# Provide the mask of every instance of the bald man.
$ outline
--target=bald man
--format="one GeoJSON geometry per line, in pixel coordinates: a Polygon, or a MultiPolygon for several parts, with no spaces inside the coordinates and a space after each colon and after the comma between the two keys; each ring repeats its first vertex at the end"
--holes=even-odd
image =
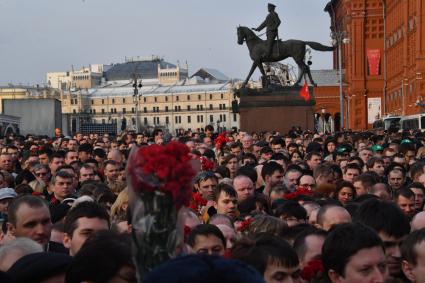
{"type": "Polygon", "coordinates": [[[123,157],[121,152],[120,151],[116,149],[112,149],[108,154],[107,156],[107,160],[113,160],[119,164],[120,165],[121,165],[123,161],[123,157]]]}
{"type": "Polygon", "coordinates": [[[318,210],[316,226],[321,229],[328,231],[334,226],[340,224],[346,223],[350,223],[352,221],[351,216],[345,208],[339,206],[333,205],[327,205],[322,207],[318,210]]]}
{"type": "Polygon", "coordinates": [[[422,211],[414,216],[411,222],[411,230],[412,232],[418,230],[425,228],[425,211],[422,211]]]}

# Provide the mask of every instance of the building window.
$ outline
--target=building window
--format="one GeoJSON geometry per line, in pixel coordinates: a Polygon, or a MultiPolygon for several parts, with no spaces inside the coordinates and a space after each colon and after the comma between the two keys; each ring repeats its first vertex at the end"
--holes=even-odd
{"type": "Polygon", "coordinates": [[[213,105],[211,104],[209,104],[209,109],[212,110],[213,110],[213,105]]]}
{"type": "Polygon", "coordinates": [[[169,97],[165,96],[165,101],[168,102],[168,98],[169,97]]]}
{"type": "Polygon", "coordinates": [[[165,112],[168,112],[169,110],[168,106],[165,107],[165,112]]]}
{"type": "Polygon", "coordinates": [[[200,106],[198,104],[197,106],[197,111],[201,110],[200,109],[200,106]]]}
{"type": "Polygon", "coordinates": [[[153,107],[153,112],[156,112],[156,107],[153,107]]]}
{"type": "Polygon", "coordinates": [[[224,103],[223,105],[223,109],[226,109],[226,105],[224,103]]]}
{"type": "Polygon", "coordinates": [[[219,104],[219,110],[222,110],[222,104],[219,104]]]}
{"type": "Polygon", "coordinates": [[[190,95],[187,95],[187,99],[189,102],[190,98],[190,95]]]}
{"type": "Polygon", "coordinates": [[[102,108],[101,111],[103,115],[105,113],[105,109],[102,108]]]}
{"type": "Polygon", "coordinates": [[[168,124],[169,124],[169,118],[167,115],[165,118],[165,123],[168,124]]]}
{"type": "Polygon", "coordinates": [[[104,103],[104,99],[103,98],[101,102],[102,102],[103,105],[104,103]]]}
{"type": "Polygon", "coordinates": [[[157,102],[157,97],[154,97],[154,102],[157,102]]]}
{"type": "Polygon", "coordinates": [[[211,94],[209,96],[211,101],[213,99],[213,95],[211,94]]]}
{"type": "Polygon", "coordinates": [[[191,110],[191,106],[189,105],[187,105],[187,111],[190,111],[191,110]]]}
{"type": "Polygon", "coordinates": [[[132,107],[132,113],[135,113],[135,109],[136,108],[132,107]]]}
{"type": "Polygon", "coordinates": [[[178,124],[178,116],[175,116],[175,123],[178,124]]]}
{"type": "Polygon", "coordinates": [[[113,97],[112,99],[112,103],[115,103],[115,99],[113,97]]]}
{"type": "Polygon", "coordinates": [[[145,104],[147,100],[145,96],[144,99],[145,104]]]}
{"type": "Polygon", "coordinates": [[[178,110],[178,106],[175,106],[175,112],[179,111],[178,110]]]}
{"type": "Polygon", "coordinates": [[[197,122],[200,123],[200,117],[201,116],[197,115],[197,122]]]}
{"type": "Polygon", "coordinates": [[[210,115],[210,123],[213,123],[214,122],[214,118],[213,115],[210,115]]]}
{"type": "Polygon", "coordinates": [[[237,115],[235,112],[233,115],[233,121],[236,122],[237,122],[237,115]]]}
{"type": "Polygon", "coordinates": [[[126,101],[124,97],[122,100],[123,105],[125,102],[126,104],[126,101]]]}
{"type": "Polygon", "coordinates": [[[178,106],[178,111],[181,111],[181,106],[178,106]]]}
{"type": "Polygon", "coordinates": [[[122,111],[125,115],[126,111],[126,108],[122,108],[122,111]]]}
{"type": "Polygon", "coordinates": [[[144,113],[147,113],[147,107],[144,107],[144,113]]]}
{"type": "Polygon", "coordinates": [[[92,106],[94,104],[94,100],[92,98],[91,102],[92,106]]]}
{"type": "Polygon", "coordinates": [[[93,109],[93,114],[96,114],[96,109],[93,109]]]}
{"type": "Polygon", "coordinates": [[[187,123],[191,123],[191,116],[187,116],[187,123]]]}
{"type": "Polygon", "coordinates": [[[198,100],[201,100],[202,99],[200,94],[199,96],[198,94],[198,100]]]}
{"type": "Polygon", "coordinates": [[[202,115],[200,117],[201,123],[205,122],[203,120],[203,118],[205,116],[202,115]]]}
{"type": "Polygon", "coordinates": [[[102,119],[102,124],[105,124],[105,119],[102,119]]]}
{"type": "Polygon", "coordinates": [[[226,116],[227,115],[223,114],[223,121],[226,122],[226,116]]]}
{"type": "Polygon", "coordinates": [[[177,95],[176,97],[176,101],[179,101],[179,97],[177,95]]]}
{"type": "Polygon", "coordinates": [[[76,114],[76,110],[74,109],[73,108],[73,113],[76,114]]]}
{"type": "Polygon", "coordinates": [[[222,114],[220,114],[219,117],[219,121],[222,122],[223,121],[222,118],[222,114]]]}
{"type": "Polygon", "coordinates": [[[201,112],[203,109],[203,105],[200,105],[201,112]]]}
{"type": "Polygon", "coordinates": [[[224,97],[223,93],[221,93],[221,99],[225,98],[224,97]]]}
{"type": "Polygon", "coordinates": [[[144,125],[147,125],[148,124],[148,120],[146,116],[144,119],[144,125]]]}

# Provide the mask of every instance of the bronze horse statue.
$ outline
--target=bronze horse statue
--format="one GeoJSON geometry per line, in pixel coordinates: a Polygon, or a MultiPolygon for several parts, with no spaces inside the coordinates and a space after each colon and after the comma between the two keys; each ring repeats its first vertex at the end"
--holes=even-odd
{"type": "Polygon", "coordinates": [[[266,45],[265,41],[261,39],[250,29],[246,27],[241,26],[237,27],[238,43],[241,46],[245,40],[248,47],[250,56],[253,61],[251,69],[243,85],[245,87],[257,66],[265,78],[266,76],[262,63],[265,62],[276,62],[292,57],[298,66],[299,70],[299,76],[295,85],[299,85],[304,75],[307,74],[311,83],[315,86],[317,85],[312,78],[309,66],[304,61],[306,50],[306,45],[310,46],[312,49],[320,51],[333,51],[334,47],[330,46],[326,46],[316,42],[297,40],[275,41],[271,55],[267,57],[263,57],[266,52],[266,45]]]}

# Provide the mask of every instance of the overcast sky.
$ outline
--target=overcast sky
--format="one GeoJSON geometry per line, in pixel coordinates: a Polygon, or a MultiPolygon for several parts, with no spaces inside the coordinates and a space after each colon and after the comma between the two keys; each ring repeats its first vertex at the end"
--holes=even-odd
{"type": "MultiPolygon", "coordinates": [[[[245,78],[251,65],[246,45],[237,45],[236,26],[241,25],[256,28],[267,16],[267,1],[257,0],[79,0],[0,0],[0,86],[8,83],[37,84],[45,84],[47,72],[70,70],[73,64],[75,69],[92,64],[102,63],[106,64],[123,62],[126,56],[137,56],[160,55],[169,63],[188,62],[190,75],[201,67],[215,68],[232,78],[245,78]]],[[[278,32],[283,40],[292,38],[319,42],[330,45],[329,15],[323,11],[328,0],[273,0],[282,23],[278,32]]],[[[329,69],[332,65],[331,53],[313,52],[313,69],[329,69]]],[[[254,79],[259,78],[256,72],[254,79]]],[[[289,63],[296,64],[290,59],[289,63]]]]}

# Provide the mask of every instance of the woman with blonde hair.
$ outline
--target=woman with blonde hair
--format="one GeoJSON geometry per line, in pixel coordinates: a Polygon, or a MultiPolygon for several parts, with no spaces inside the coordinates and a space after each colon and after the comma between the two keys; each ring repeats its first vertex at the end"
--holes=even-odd
{"type": "Polygon", "coordinates": [[[117,222],[126,221],[127,219],[127,212],[129,197],[127,188],[126,188],[120,192],[117,197],[114,203],[111,207],[111,214],[110,214],[112,222],[117,222]]]}

